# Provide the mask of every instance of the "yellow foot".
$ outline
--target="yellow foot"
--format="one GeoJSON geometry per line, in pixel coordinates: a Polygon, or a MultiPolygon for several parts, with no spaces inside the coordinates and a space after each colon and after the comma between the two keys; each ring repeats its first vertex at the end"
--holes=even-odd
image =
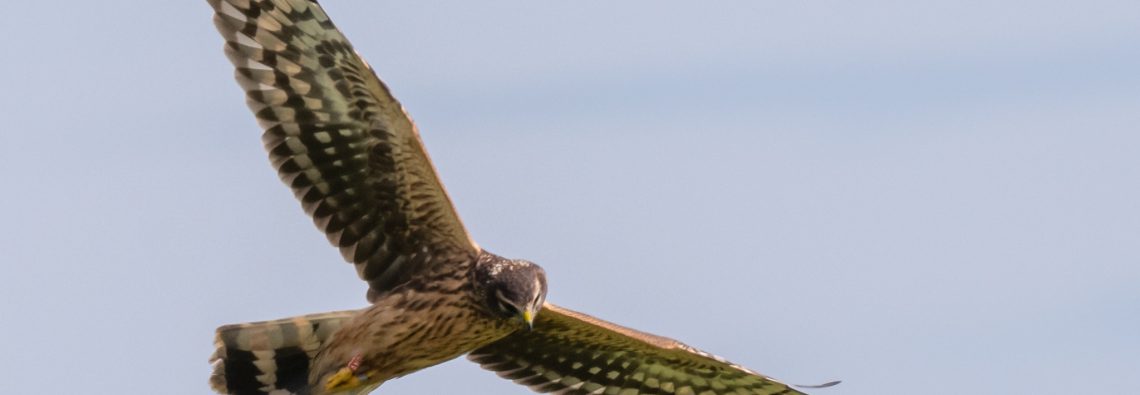
{"type": "Polygon", "coordinates": [[[369,374],[365,373],[358,373],[362,357],[361,355],[356,355],[349,361],[347,365],[339,370],[326,380],[325,390],[331,393],[346,391],[359,387],[365,384],[369,374]]]}
{"type": "Polygon", "coordinates": [[[342,368],[327,380],[325,389],[330,392],[336,392],[348,390],[360,386],[362,383],[359,377],[356,376],[354,372],[347,368],[342,368]]]}

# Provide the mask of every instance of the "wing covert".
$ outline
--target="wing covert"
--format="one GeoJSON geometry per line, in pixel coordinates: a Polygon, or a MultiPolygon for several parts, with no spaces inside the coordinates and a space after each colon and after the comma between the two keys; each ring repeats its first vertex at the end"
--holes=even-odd
{"type": "Polygon", "coordinates": [[[215,23],[226,40],[225,52],[236,68],[235,75],[246,94],[249,106],[264,129],[263,140],[275,168],[320,229],[370,285],[370,299],[409,279],[432,263],[474,258],[480,250],[465,230],[424,149],[412,119],[314,0],[208,0],[215,10],[215,23]]]}
{"type": "Polygon", "coordinates": [[[471,352],[468,357],[486,369],[494,371],[499,375],[542,393],[575,394],[720,394],[788,395],[804,394],[790,386],[671,339],[630,329],[547,303],[538,315],[532,331],[522,330],[496,342],[471,352]]]}

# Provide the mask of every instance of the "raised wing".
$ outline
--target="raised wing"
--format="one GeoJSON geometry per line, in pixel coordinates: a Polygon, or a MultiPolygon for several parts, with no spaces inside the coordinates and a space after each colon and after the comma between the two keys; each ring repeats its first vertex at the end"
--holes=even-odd
{"type": "Polygon", "coordinates": [[[354,263],[360,277],[370,283],[370,299],[408,280],[432,263],[474,258],[480,249],[467,234],[435,172],[412,120],[314,0],[208,0],[215,10],[215,23],[226,40],[225,51],[236,68],[236,78],[247,94],[248,103],[264,130],[263,141],[282,180],[290,186],[308,214],[348,261],[354,263]]]}
{"type": "Polygon", "coordinates": [[[787,385],[671,339],[641,332],[547,303],[538,315],[532,331],[521,330],[499,341],[471,352],[468,357],[483,367],[540,393],[583,394],[743,394],[766,395],[804,394],[787,385]]]}

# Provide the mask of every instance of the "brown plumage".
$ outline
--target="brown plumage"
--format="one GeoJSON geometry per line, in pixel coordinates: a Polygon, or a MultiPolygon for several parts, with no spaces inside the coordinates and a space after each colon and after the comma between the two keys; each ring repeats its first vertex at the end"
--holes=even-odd
{"type": "Polygon", "coordinates": [[[369,285],[367,299],[372,305],[362,310],[319,314],[274,321],[224,326],[218,329],[211,387],[219,393],[241,395],[266,394],[366,394],[387,380],[467,354],[479,364],[541,392],[609,394],[666,393],[687,394],[800,394],[789,386],[674,341],[628,329],[546,303],[547,283],[542,269],[531,262],[501,258],[483,250],[470,238],[437,176],[410,117],[314,0],[208,0],[215,10],[215,21],[250,107],[264,130],[263,139],[272,163],[308,214],[369,285]]]}

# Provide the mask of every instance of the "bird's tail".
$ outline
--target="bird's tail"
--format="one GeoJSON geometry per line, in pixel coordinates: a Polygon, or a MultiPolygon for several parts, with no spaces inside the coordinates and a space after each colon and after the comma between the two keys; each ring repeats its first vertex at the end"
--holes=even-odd
{"type": "Polygon", "coordinates": [[[320,349],[344,323],[356,315],[358,311],[342,311],[301,316],[277,320],[228,325],[218,328],[215,341],[216,349],[210,360],[214,369],[210,379],[210,385],[217,393],[235,395],[260,395],[285,393],[302,395],[310,393],[307,385],[310,363],[320,349]]]}

